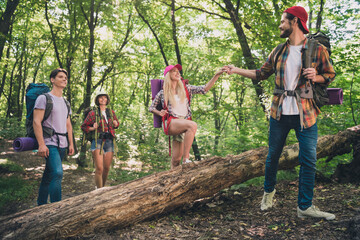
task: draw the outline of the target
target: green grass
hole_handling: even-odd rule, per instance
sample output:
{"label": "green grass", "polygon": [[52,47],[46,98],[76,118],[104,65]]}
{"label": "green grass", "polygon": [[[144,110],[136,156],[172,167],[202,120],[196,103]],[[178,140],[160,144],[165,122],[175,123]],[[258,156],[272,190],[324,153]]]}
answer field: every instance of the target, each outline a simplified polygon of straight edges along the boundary
{"label": "green grass", "polygon": [[24,169],[20,166],[11,162],[7,162],[3,164],[0,164],[0,173],[23,173],[24,171]]}
{"label": "green grass", "polygon": [[34,182],[22,179],[22,173],[25,171],[22,167],[10,161],[6,161],[0,164],[0,173],[7,175],[0,177],[0,212],[5,212],[4,206],[11,204],[15,204],[22,201],[26,199],[33,193],[35,186]]}
{"label": "green grass", "polygon": [[25,180],[18,176],[12,176],[8,177],[0,177],[0,211],[4,213],[3,209],[7,204],[22,201],[30,196],[34,190],[35,184]]}

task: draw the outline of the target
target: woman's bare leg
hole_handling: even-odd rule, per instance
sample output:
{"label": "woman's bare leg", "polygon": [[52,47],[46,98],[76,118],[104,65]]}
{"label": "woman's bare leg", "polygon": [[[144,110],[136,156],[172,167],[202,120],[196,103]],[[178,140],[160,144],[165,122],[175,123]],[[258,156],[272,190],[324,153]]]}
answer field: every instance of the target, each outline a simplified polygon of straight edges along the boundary
{"label": "woman's bare leg", "polygon": [[197,130],[197,125],[194,121],[182,119],[172,119],[170,123],[169,130],[169,135],[177,135],[183,133],[185,133],[184,141],[184,145],[183,158],[185,159],[189,159],[190,151],[194,138],[195,134]]}
{"label": "woman's bare leg", "polygon": [[97,187],[98,188],[104,187],[103,186],[103,182],[102,178],[103,172],[103,155],[100,155],[100,149],[95,149],[97,150],[92,151],[93,158],[95,166],[95,183]]}
{"label": "woman's bare leg", "polygon": [[111,165],[113,157],[113,152],[106,152],[108,153],[104,153],[103,162],[103,168],[102,179],[103,187],[104,187],[106,182]]}
{"label": "woman's bare leg", "polygon": [[184,148],[184,143],[173,140],[172,143],[172,154],[171,165],[171,169],[173,169],[178,166],[180,165],[181,158],[183,154]]}

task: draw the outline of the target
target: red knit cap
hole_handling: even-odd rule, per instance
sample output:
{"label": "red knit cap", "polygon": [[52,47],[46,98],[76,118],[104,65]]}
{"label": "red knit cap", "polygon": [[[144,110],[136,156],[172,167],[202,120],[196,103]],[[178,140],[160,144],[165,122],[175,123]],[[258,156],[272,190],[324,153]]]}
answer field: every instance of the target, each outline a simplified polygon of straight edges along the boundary
{"label": "red knit cap", "polygon": [[304,29],[306,34],[310,32],[309,31],[306,25],[306,23],[308,19],[308,15],[306,11],[303,7],[299,6],[294,6],[285,10],[284,12],[289,13],[293,15],[299,19]]}

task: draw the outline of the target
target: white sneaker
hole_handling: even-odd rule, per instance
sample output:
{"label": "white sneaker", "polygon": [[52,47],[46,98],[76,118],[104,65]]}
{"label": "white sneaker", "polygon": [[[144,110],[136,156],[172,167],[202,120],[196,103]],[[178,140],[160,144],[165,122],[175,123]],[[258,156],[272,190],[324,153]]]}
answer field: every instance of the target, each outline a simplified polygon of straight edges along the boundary
{"label": "white sneaker", "polygon": [[335,219],[335,215],[330,213],[321,211],[316,207],[313,205],[308,208],[309,209],[303,210],[301,210],[298,206],[297,209],[297,214],[299,218],[313,217],[318,218],[324,218],[327,220],[333,220]]}
{"label": "white sneaker", "polygon": [[272,207],[273,205],[273,198],[276,191],[275,189],[270,193],[264,192],[264,193],[261,204],[261,210],[263,210],[263,211],[268,209]]}
{"label": "white sneaker", "polygon": [[192,163],[192,161],[188,159],[184,159],[186,160],[183,160],[183,164]]}

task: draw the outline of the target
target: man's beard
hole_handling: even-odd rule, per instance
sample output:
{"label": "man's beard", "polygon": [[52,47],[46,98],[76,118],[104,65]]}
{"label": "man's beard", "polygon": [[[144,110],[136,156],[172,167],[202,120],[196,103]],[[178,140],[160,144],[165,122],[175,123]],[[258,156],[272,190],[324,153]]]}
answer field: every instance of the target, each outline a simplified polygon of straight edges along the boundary
{"label": "man's beard", "polygon": [[289,22],[289,28],[283,31],[282,35],[281,33],[280,36],[282,38],[286,38],[290,36],[293,31],[292,24],[293,23]]}
{"label": "man's beard", "polygon": [[286,38],[290,36],[293,31],[292,32],[292,28],[290,28],[285,30],[284,29],[283,33],[280,34],[281,39],[282,38]]}

